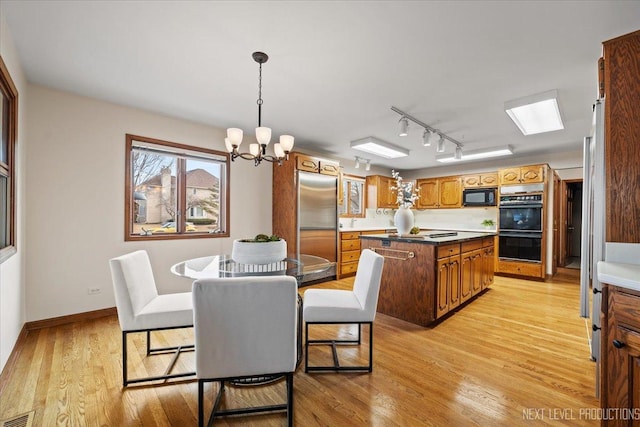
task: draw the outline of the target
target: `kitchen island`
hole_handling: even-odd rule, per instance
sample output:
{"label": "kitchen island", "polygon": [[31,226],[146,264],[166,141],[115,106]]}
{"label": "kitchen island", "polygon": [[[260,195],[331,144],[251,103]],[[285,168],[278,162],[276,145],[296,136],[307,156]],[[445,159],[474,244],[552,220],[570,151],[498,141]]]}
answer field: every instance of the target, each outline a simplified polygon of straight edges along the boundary
{"label": "kitchen island", "polygon": [[494,233],[468,232],[426,231],[417,235],[403,236],[391,234],[377,234],[361,235],[361,249],[371,249],[385,257],[383,272],[377,311],[422,326],[427,326],[465,305],[488,288],[493,282],[495,266]]}

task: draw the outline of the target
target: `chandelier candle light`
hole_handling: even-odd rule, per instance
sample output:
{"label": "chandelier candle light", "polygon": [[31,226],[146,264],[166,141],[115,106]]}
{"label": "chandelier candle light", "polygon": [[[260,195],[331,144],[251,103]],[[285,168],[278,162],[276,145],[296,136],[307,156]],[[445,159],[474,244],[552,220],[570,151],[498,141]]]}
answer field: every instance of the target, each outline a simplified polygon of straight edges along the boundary
{"label": "chandelier candle light", "polygon": [[294,144],[294,137],[290,135],[281,135],[278,143],[274,144],[274,155],[266,155],[266,148],[271,139],[271,128],[261,126],[261,109],[263,102],[261,95],[262,85],[262,64],[267,62],[269,56],[262,52],[254,52],[252,55],[253,59],[259,64],[259,74],[258,97],[257,101],[258,109],[258,126],[255,130],[257,143],[250,144],[249,149],[249,153],[242,153],[238,150],[243,138],[243,133],[242,129],[236,128],[228,128],[225,140],[225,145],[228,152],[231,153],[231,160],[233,161],[238,157],[248,160],[254,160],[256,166],[260,164],[263,159],[269,162],[277,162],[280,166],[283,160],[288,160],[289,156]]}
{"label": "chandelier candle light", "polygon": [[391,189],[396,191],[397,195],[397,202],[399,207],[394,216],[394,223],[400,236],[409,235],[414,225],[414,216],[411,208],[416,200],[418,199],[418,189],[415,187],[413,182],[404,182],[399,173],[392,169],[392,177],[395,179],[396,183]]}

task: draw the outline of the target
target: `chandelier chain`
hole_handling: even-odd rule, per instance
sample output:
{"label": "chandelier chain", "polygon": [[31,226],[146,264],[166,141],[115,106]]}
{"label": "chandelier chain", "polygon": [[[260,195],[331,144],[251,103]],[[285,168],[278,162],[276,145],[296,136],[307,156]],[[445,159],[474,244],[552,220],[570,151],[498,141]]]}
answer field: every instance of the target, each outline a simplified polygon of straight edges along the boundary
{"label": "chandelier chain", "polygon": [[261,125],[261,107],[263,103],[261,92],[262,90],[262,63],[259,63],[259,82],[258,86],[259,92],[257,103],[258,107],[258,127],[262,126]]}

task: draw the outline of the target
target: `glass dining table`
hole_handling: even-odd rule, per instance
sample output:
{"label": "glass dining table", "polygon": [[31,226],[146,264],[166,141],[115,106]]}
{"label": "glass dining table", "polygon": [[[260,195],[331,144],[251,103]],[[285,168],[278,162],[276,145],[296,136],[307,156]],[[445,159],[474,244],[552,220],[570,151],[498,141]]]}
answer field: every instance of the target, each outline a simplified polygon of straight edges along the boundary
{"label": "glass dining table", "polygon": [[[229,253],[224,255],[214,255],[190,259],[174,264],[170,269],[172,273],[178,276],[195,280],[200,279],[234,277],[287,275],[295,277],[300,287],[306,277],[312,277],[334,267],[335,263],[329,261],[323,258],[311,255],[302,254],[296,258],[291,256],[280,261],[269,264],[244,264],[234,261]],[[300,364],[302,356],[302,298],[298,294],[298,321],[297,366]],[[266,376],[255,379],[233,381],[238,385],[254,385],[267,383],[280,379],[280,377]]]}

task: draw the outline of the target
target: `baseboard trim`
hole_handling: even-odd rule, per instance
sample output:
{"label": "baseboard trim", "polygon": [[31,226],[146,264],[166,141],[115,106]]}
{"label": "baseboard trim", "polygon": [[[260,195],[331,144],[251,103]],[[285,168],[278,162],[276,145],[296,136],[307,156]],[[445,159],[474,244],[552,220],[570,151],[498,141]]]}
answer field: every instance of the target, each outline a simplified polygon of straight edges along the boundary
{"label": "baseboard trim", "polygon": [[9,378],[9,373],[13,371],[15,365],[19,355],[23,348],[25,344],[28,331],[25,324],[22,328],[17,339],[12,351],[5,365],[0,374],[0,396],[4,394],[4,390],[8,382]]}
{"label": "baseboard trim", "polygon": [[83,321],[96,319],[118,314],[115,306],[108,308],[92,311],[68,315],[47,319],[40,320],[26,323],[25,327],[27,331],[50,327],[54,327],[66,324]]}

